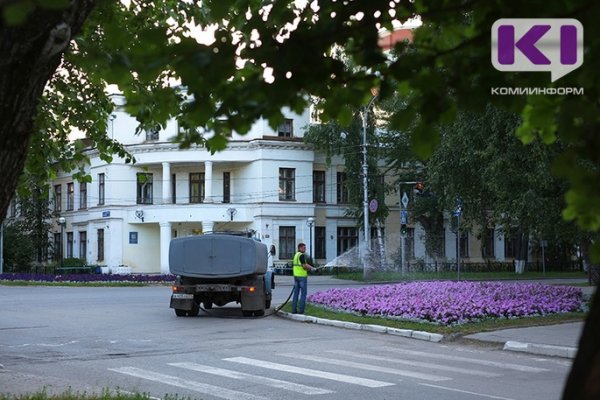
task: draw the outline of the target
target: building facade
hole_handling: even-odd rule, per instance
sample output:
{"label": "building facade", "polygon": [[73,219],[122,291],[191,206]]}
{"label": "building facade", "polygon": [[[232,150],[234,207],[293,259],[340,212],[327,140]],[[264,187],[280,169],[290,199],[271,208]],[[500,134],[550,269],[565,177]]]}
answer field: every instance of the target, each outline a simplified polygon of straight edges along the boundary
{"label": "building facade", "polygon": [[[309,110],[300,115],[284,110],[285,122],[276,129],[272,129],[265,120],[258,120],[247,135],[232,134],[226,150],[212,154],[201,146],[182,149],[171,141],[178,129],[175,122],[168,124],[166,128],[135,135],[136,122],[131,116],[117,109],[108,124],[110,136],[123,144],[136,160],[134,165],[116,157],[110,164],[102,161],[95,150],[89,150],[90,164],[85,169],[92,179],[92,183],[79,183],[69,174],[60,174],[52,184],[53,212],[57,216],[52,239],[65,256],[83,258],[87,263],[113,268],[124,266],[137,273],[168,273],[168,249],[171,238],[220,231],[248,231],[271,249],[272,263],[290,261],[298,243],[305,242],[309,253],[322,265],[362,243],[361,224],[345,215],[348,202],[344,164],[342,158],[335,158],[328,166],[324,156],[303,142],[304,131],[310,122]],[[382,239],[378,241],[375,228],[371,234],[373,248],[384,249],[386,264],[397,262],[400,248],[400,192],[388,196],[386,203],[392,210],[381,230]],[[430,260],[425,253],[423,228],[409,220],[409,230],[404,239],[405,249],[404,260]],[[461,239],[461,256],[481,259],[481,243],[472,236]],[[456,259],[456,236],[446,223],[443,256],[447,259]],[[494,236],[488,246],[491,259],[504,260],[504,238]],[[64,218],[62,229],[58,221],[59,216]]]}

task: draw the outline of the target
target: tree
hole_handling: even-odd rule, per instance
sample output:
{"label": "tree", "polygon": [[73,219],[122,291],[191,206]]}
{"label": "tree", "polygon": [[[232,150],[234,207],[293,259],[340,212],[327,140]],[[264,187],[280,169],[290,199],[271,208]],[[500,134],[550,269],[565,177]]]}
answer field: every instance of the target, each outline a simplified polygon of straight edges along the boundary
{"label": "tree", "polygon": [[[314,124],[308,127],[304,137],[305,142],[312,144],[316,149],[324,153],[329,165],[333,156],[342,156],[346,167],[344,184],[347,195],[346,199],[338,198],[338,202],[348,204],[344,215],[354,218],[363,231],[373,226],[379,227],[390,212],[384,201],[387,188],[383,179],[384,175],[378,166],[381,150],[377,144],[380,139],[375,129],[375,119],[371,110],[353,110],[353,116],[349,125],[342,126],[334,122],[322,124]],[[367,187],[368,199],[376,199],[379,203],[375,213],[368,212],[369,227],[364,227],[364,185],[363,181],[364,167],[364,157],[365,145],[367,152]],[[363,112],[368,112],[367,121],[366,138],[367,144],[363,143],[364,138],[363,127]],[[376,250],[374,260],[382,264],[384,260],[384,253]],[[370,272],[365,269],[365,278],[370,278]],[[379,235],[377,240],[383,240]],[[381,242],[379,248],[383,247]]]}
{"label": "tree", "polygon": [[572,221],[568,222],[561,219],[561,212],[564,207],[564,195],[567,189],[566,181],[553,176],[551,172],[552,161],[564,150],[560,140],[550,145],[535,142],[525,145],[513,134],[521,122],[518,116],[489,105],[482,113],[460,112],[454,123],[442,127],[440,143],[434,151],[432,157],[425,162],[424,177],[434,197],[421,197],[420,201],[435,202],[423,208],[422,213],[454,209],[456,197],[462,198],[463,208],[460,225],[469,228],[477,227],[479,236],[484,237],[488,228],[499,225],[506,236],[517,235],[522,244],[516,258],[524,264],[527,258],[528,242],[530,238],[548,240],[555,244],[580,244],[576,239],[582,239],[582,234]]}
{"label": "tree", "polygon": [[[170,0],[118,2],[83,0],[8,1],[2,3],[0,28],[0,158],[0,198],[0,215],[4,215],[23,167],[31,137],[49,133],[35,129],[34,119],[45,86],[56,73],[69,43],[71,48],[64,59],[85,73],[92,85],[103,88],[106,83],[117,83],[127,99],[127,110],[138,118],[142,130],[175,116],[183,130],[178,139],[184,146],[201,141],[214,151],[227,145],[220,129],[247,132],[252,122],[263,115],[275,127],[282,119],[281,106],[303,110],[311,94],[324,99],[324,114],[346,126],[352,116],[348,106],[358,108],[368,102],[372,87],[380,87],[380,99],[388,98],[397,89],[408,96],[406,110],[395,115],[392,124],[401,131],[411,126],[412,145],[419,156],[429,156],[439,138],[439,124],[454,121],[457,110],[481,110],[489,102],[519,114],[523,120],[516,134],[527,143],[537,139],[550,144],[560,137],[565,147],[553,166],[569,183],[563,215],[591,233],[600,230],[600,159],[598,96],[600,85],[598,77],[600,27],[595,20],[600,4],[593,0],[551,2],[536,0],[526,2],[465,0],[397,2],[379,1],[314,2],[226,0],[189,1]],[[585,28],[585,64],[551,85],[546,73],[509,73],[496,71],[490,64],[490,27],[500,17],[577,18]],[[599,397],[600,365],[600,300],[594,301],[564,397],[581,399]],[[378,46],[379,27],[392,28],[392,20],[403,20],[420,15],[425,23],[414,35],[414,52],[404,52],[407,44],[396,44],[402,56],[390,63]],[[581,96],[493,96],[491,87],[544,87],[560,85],[584,89]],[[197,42],[187,33],[190,21],[204,27],[215,24],[215,41],[208,45]],[[331,50],[338,45],[359,69],[349,71]],[[218,132],[212,139],[205,139],[198,127]],[[112,144],[99,137],[98,146],[109,151]],[[600,242],[596,238],[593,255],[600,260]],[[184,86],[174,86],[173,79]]]}

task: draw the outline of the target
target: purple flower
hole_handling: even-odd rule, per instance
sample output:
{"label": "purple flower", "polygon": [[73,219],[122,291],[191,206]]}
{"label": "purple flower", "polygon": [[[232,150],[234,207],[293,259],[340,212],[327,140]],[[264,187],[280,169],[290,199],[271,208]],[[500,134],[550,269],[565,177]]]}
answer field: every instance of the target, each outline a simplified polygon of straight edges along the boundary
{"label": "purple flower", "polygon": [[582,305],[582,289],[572,287],[535,284],[491,282],[458,282],[442,281],[440,282],[417,282],[388,285],[380,285],[361,288],[332,289],[312,294],[307,298],[309,302],[331,309],[368,315],[421,320],[446,325],[461,323],[484,318],[507,318],[570,312],[580,310]]}

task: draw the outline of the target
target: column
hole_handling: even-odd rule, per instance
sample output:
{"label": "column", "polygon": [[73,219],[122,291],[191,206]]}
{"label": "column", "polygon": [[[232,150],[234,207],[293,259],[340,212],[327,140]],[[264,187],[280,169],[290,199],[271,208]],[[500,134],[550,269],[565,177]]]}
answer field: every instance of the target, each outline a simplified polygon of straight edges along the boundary
{"label": "column", "polygon": [[213,173],[213,165],[212,161],[205,161],[205,197],[204,202],[207,203],[212,203],[213,201],[212,193]]}
{"label": "column", "polygon": [[170,163],[166,162],[163,162],[162,165],[163,170],[162,171],[163,176],[162,183],[162,204],[171,204],[171,176]]}
{"label": "column", "polygon": [[214,221],[202,221],[202,230],[204,234],[208,233],[212,233],[214,229]]}
{"label": "column", "polygon": [[171,222],[161,222],[160,225],[160,272],[163,274],[169,274],[169,247],[171,239]]}

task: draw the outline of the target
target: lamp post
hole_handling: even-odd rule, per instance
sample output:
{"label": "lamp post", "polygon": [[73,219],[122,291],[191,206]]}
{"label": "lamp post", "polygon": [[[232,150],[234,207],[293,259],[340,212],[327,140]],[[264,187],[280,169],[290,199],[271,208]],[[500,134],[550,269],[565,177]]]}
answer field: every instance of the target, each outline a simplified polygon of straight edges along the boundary
{"label": "lamp post", "polygon": [[462,212],[463,205],[462,200],[460,196],[456,198],[455,202],[456,208],[455,206],[454,214],[457,218],[457,229],[456,233],[457,237],[457,280],[460,281],[460,277],[461,259],[460,252],[461,248],[460,243],[461,236],[460,229],[460,220]]}
{"label": "lamp post", "polygon": [[309,228],[309,254],[311,257],[312,259],[312,232],[313,226],[315,222],[315,218],[313,217],[309,217],[306,223]]}
{"label": "lamp post", "polygon": [[368,265],[368,257],[370,253],[370,242],[369,221],[368,198],[368,174],[367,151],[367,135],[368,113],[373,103],[377,97],[375,93],[368,103],[363,109],[362,115],[363,145],[363,163],[362,167],[363,171],[363,205],[364,227],[364,234],[365,248],[363,258],[363,278],[366,280],[370,278],[370,273]]}
{"label": "lamp post", "polygon": [[60,264],[61,270],[64,266],[64,228],[66,224],[66,220],[65,217],[59,217],[58,222],[61,228],[60,243]]}

